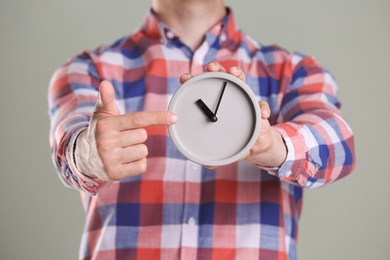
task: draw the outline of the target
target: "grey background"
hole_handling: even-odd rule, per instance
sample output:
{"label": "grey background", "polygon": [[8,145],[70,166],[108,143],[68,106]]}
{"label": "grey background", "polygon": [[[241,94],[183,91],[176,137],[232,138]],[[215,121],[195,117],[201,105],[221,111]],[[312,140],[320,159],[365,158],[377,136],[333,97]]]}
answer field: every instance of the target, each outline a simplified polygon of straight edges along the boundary
{"label": "grey background", "polygon": [[[262,1],[256,0],[232,1],[226,3],[233,7],[240,27],[265,44],[277,43],[288,49],[316,56],[337,78],[340,88],[340,98],[343,103],[342,111],[354,130],[356,138],[357,166],[353,175],[337,183],[321,189],[305,191],[303,210],[299,232],[299,259],[390,259],[389,235],[390,205],[390,173],[388,168],[389,126],[388,106],[389,88],[388,83],[390,52],[390,2],[386,0],[328,0]],[[83,225],[84,215],[78,193],[63,186],[56,174],[49,158],[47,102],[47,88],[49,79],[54,70],[69,57],[103,43],[109,44],[116,39],[134,31],[140,24],[149,5],[149,1],[58,0],[54,1],[0,0],[0,181],[0,259],[76,259]]]}

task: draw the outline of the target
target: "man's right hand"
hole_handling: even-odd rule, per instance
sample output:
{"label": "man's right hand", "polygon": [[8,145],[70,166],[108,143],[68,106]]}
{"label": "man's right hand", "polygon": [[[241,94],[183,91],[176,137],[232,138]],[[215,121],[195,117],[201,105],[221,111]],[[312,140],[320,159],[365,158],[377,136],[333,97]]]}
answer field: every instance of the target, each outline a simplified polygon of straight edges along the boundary
{"label": "man's right hand", "polygon": [[147,139],[147,132],[144,128],[148,126],[169,125],[176,123],[178,117],[174,114],[169,112],[138,112],[121,115],[117,106],[114,100],[115,94],[114,89],[109,81],[102,81],[99,87],[99,94],[94,113],[90,121],[89,127],[81,133],[77,139],[75,151],[75,157],[77,168],[84,174],[93,178],[99,178],[105,181],[117,181],[127,177],[137,175],[146,171],[147,164],[146,157],[148,154],[148,149],[144,143]]}

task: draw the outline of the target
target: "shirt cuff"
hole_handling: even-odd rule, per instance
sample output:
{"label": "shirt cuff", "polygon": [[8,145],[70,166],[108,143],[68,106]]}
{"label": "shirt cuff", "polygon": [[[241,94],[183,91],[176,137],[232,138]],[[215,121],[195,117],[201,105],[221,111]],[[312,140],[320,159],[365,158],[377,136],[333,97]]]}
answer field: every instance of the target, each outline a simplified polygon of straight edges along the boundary
{"label": "shirt cuff", "polygon": [[304,171],[306,158],[306,153],[305,142],[303,136],[299,134],[297,129],[292,126],[288,124],[273,125],[274,129],[280,133],[285,143],[287,150],[287,154],[285,162],[279,167],[260,167],[265,170],[270,174],[276,176],[283,181],[287,181],[303,185],[307,182],[306,178],[302,178],[302,172]]}
{"label": "shirt cuff", "polygon": [[82,129],[78,129],[71,135],[67,145],[65,155],[66,153],[66,159],[68,163],[70,171],[73,173],[74,177],[78,183],[80,187],[80,189],[86,192],[91,195],[96,195],[97,191],[107,183],[99,178],[92,178],[83,174],[81,171],[79,171],[76,165],[75,161],[74,152],[77,139],[78,135],[86,128],[80,128]]}

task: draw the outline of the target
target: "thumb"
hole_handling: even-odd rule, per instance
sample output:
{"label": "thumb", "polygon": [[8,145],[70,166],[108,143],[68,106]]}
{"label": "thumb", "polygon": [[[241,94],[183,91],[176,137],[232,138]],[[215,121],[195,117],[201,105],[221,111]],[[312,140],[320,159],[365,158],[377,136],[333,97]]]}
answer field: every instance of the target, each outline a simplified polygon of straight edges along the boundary
{"label": "thumb", "polygon": [[118,108],[115,102],[115,91],[110,81],[105,80],[100,83],[99,88],[99,94],[95,110],[95,112],[102,113],[104,113],[112,115],[119,115],[120,113]]}
{"label": "thumb", "polygon": [[262,119],[267,119],[269,118],[271,113],[269,105],[266,101],[260,101],[259,103],[261,114]]}

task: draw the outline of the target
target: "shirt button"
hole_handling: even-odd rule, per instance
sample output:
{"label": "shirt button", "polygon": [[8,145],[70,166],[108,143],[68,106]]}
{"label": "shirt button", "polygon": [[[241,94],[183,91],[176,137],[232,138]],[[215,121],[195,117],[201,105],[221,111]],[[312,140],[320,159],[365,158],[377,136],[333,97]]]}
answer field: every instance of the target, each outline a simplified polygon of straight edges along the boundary
{"label": "shirt button", "polygon": [[221,44],[222,42],[226,41],[227,37],[225,33],[222,33],[220,36],[220,40]]}
{"label": "shirt button", "polygon": [[273,176],[276,176],[276,173],[270,170],[266,172],[269,172],[267,173]]}
{"label": "shirt button", "polygon": [[172,31],[167,31],[166,33],[166,37],[169,39],[173,39],[175,35],[174,34]]}
{"label": "shirt button", "polygon": [[286,177],[290,177],[292,173],[292,171],[290,170],[286,173]]}
{"label": "shirt button", "polygon": [[192,217],[191,216],[188,220],[188,224],[192,226],[196,225],[196,220]]}
{"label": "shirt button", "polygon": [[195,165],[193,165],[192,168],[193,171],[196,171],[197,170],[197,166]]}

